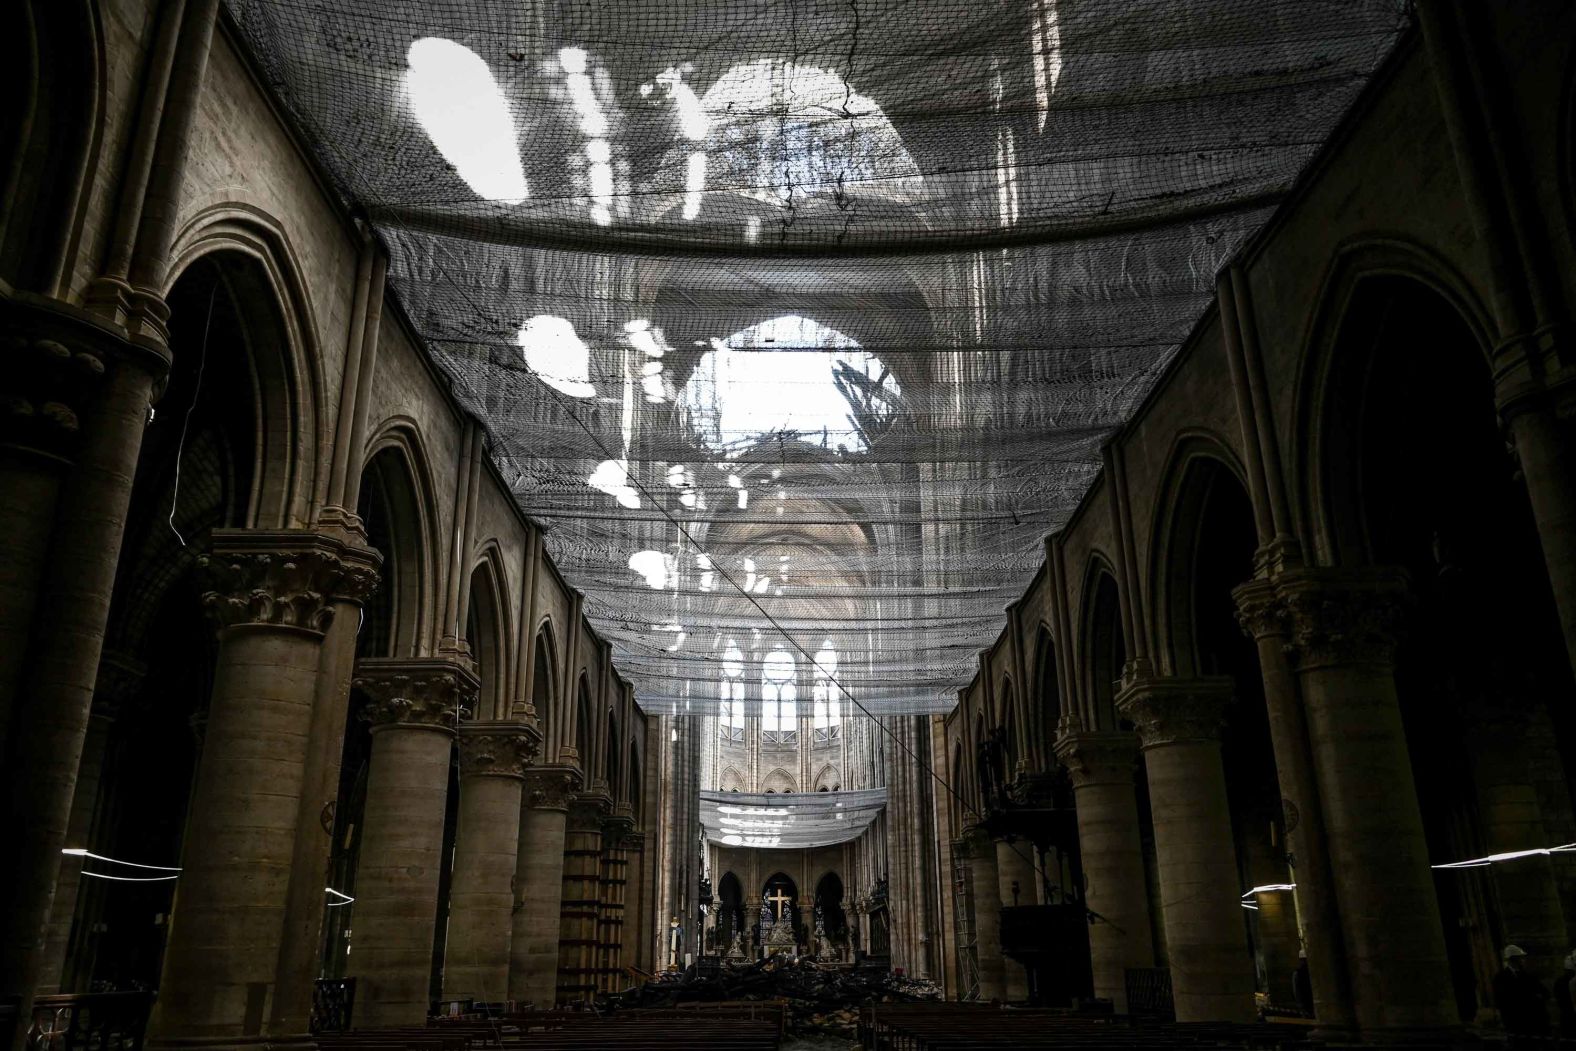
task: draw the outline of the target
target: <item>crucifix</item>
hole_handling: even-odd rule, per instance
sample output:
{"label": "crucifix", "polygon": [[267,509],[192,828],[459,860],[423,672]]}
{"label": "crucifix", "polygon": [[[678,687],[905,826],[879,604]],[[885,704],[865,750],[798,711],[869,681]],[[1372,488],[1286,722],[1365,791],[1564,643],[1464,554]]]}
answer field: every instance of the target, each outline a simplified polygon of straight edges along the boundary
{"label": "crucifix", "polygon": [[787,918],[787,906],[794,900],[786,895],[780,887],[774,895],[768,895],[765,900],[774,904],[773,914],[775,920],[779,922]]}

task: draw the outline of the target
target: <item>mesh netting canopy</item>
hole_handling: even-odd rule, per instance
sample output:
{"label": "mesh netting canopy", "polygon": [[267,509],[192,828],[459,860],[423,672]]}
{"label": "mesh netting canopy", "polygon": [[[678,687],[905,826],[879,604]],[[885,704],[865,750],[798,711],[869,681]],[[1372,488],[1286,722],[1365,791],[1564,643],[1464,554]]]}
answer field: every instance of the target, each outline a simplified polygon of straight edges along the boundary
{"label": "mesh netting canopy", "polygon": [[886,789],[798,794],[753,794],[707,791],[700,792],[701,824],[708,842],[719,845],[783,849],[805,849],[833,845],[857,838],[886,806]]}
{"label": "mesh netting canopy", "polygon": [[1042,558],[1041,538],[1065,521],[1098,469],[1098,444],[1133,411],[1211,299],[1215,272],[1264,221],[1404,30],[1409,12],[1398,0],[550,0],[229,0],[248,47],[344,198],[372,222],[390,251],[390,280],[420,336],[489,431],[491,454],[525,510],[548,526],[548,546],[648,711],[713,711],[721,699],[828,703],[834,693],[875,713],[946,711]]}

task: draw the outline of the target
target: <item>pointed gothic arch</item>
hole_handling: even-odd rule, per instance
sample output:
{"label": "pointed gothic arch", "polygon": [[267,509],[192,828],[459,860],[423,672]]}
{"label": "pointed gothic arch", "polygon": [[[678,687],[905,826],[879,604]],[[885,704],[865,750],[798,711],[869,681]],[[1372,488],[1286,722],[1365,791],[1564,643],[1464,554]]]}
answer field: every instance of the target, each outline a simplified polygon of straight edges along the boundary
{"label": "pointed gothic arch", "polygon": [[1115,730],[1120,722],[1114,704],[1127,654],[1123,629],[1120,599],[1115,576],[1107,562],[1097,556],[1091,560],[1085,579],[1081,637],[1085,708],[1083,719],[1086,728],[1093,730]]}
{"label": "pointed gothic arch", "polygon": [[466,637],[480,682],[473,719],[505,719],[508,714],[507,682],[509,625],[507,607],[504,601],[497,544],[489,544],[472,569],[466,618]]}
{"label": "pointed gothic arch", "polygon": [[535,709],[544,745],[544,756],[548,762],[556,761],[557,756],[545,756],[545,743],[554,740],[554,735],[563,721],[562,703],[557,682],[559,664],[558,649],[550,618],[543,618],[536,630],[531,685],[531,703]]}

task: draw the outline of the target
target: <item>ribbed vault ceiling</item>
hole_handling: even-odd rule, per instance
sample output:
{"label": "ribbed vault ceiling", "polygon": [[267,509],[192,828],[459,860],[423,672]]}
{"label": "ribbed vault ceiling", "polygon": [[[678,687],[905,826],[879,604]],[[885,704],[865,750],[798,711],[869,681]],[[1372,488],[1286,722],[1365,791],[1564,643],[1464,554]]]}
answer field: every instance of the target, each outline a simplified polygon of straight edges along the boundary
{"label": "ribbed vault ceiling", "polygon": [[1397,0],[763,0],[590,3],[229,0],[245,41],[344,198],[370,218],[389,249],[392,288],[459,395],[486,423],[495,460],[525,510],[549,525],[548,545],[649,711],[709,710],[731,640],[756,664],[777,647],[794,655],[808,695],[813,655],[831,643],[839,682],[874,713],[945,711],[1042,557],[1041,537],[1064,522],[1098,469],[1098,442],[1134,410],[1210,300],[1215,272],[1263,222],[1400,36],[1408,14]]}

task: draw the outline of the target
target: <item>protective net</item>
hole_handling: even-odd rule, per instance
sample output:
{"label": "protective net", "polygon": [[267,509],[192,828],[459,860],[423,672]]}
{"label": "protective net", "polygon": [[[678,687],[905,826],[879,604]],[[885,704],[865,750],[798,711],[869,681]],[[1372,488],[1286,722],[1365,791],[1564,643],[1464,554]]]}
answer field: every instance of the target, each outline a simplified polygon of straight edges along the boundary
{"label": "protective net", "polygon": [[549,525],[548,546],[649,711],[716,711],[720,702],[843,697],[875,713],[946,711],[1042,558],[1042,537],[1065,521],[1098,469],[1098,443],[1132,413],[1210,300],[1216,271],[1265,219],[1407,26],[1408,8],[1394,0],[820,0],[558,3],[229,0],[246,44],[341,193],[374,223],[391,252],[390,281],[420,335],[489,431],[492,455],[525,511]]}
{"label": "protective net", "polygon": [[885,789],[799,794],[752,793],[700,791],[701,826],[708,842],[719,845],[785,849],[805,849],[833,845],[857,838],[884,808],[888,797]]}

